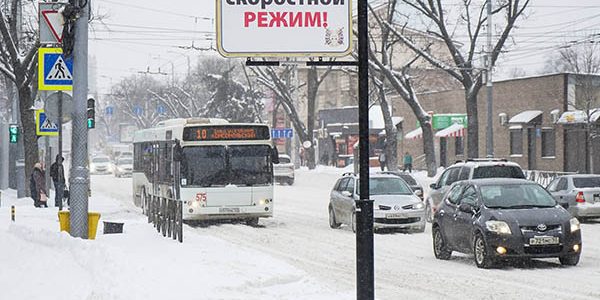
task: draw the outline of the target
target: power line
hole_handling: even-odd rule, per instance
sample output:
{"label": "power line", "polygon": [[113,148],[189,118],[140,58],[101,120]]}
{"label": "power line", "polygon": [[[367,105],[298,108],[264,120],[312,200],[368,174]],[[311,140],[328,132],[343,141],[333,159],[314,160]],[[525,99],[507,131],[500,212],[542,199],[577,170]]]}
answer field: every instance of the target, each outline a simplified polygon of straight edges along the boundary
{"label": "power line", "polygon": [[167,10],[155,9],[143,6],[134,5],[132,4],[128,4],[121,2],[114,1],[108,0],[102,0],[99,2],[104,2],[126,7],[149,11],[158,13],[171,15],[183,17],[190,18],[197,20],[202,20],[213,21],[213,18],[201,16],[190,15],[169,11]]}

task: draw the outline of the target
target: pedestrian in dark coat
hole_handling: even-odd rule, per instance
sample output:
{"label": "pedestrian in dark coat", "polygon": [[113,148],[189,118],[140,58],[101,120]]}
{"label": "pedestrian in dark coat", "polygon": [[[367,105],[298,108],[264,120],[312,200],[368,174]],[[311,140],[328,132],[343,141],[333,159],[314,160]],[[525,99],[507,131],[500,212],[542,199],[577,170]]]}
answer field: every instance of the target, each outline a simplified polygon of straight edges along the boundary
{"label": "pedestrian in dark coat", "polygon": [[41,163],[38,162],[34,165],[34,169],[32,173],[30,181],[30,185],[31,197],[33,198],[35,207],[47,207],[47,193],[46,188],[45,177],[43,169]]}
{"label": "pedestrian in dark coat", "polygon": [[55,206],[62,209],[62,204],[65,187],[65,181],[64,168],[62,164],[64,159],[59,153],[56,157],[56,161],[51,165],[50,170],[50,175],[53,181],[55,189]]}

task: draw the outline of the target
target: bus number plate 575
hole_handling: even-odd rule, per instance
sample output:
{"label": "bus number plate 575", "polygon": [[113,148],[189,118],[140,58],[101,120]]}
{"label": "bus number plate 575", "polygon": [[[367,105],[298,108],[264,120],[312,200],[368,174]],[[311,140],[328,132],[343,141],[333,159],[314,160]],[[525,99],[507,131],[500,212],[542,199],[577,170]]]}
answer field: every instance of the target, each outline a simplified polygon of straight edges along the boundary
{"label": "bus number plate 575", "polygon": [[201,192],[203,193],[197,193],[196,196],[196,201],[206,203],[207,199],[207,196],[205,192]]}

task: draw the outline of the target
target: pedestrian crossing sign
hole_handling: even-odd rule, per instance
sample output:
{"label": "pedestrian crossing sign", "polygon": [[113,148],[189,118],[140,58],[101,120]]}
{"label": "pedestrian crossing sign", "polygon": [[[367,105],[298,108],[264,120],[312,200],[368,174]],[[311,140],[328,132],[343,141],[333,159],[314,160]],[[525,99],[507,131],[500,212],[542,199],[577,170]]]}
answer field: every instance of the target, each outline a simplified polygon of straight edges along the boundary
{"label": "pedestrian crossing sign", "polygon": [[39,90],[63,91],[68,90],[72,90],[73,80],[73,60],[64,58],[61,48],[39,48],[38,67],[38,85]]}
{"label": "pedestrian crossing sign", "polygon": [[44,111],[45,110],[36,110],[36,134],[39,136],[58,136],[59,133],[57,125],[48,119]]}

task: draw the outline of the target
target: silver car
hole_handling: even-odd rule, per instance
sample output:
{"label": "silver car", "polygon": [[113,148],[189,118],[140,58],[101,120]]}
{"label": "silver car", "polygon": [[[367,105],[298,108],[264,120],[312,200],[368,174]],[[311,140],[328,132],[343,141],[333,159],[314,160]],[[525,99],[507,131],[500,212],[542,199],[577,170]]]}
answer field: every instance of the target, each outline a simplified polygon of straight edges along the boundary
{"label": "silver car", "polygon": [[[423,232],[425,229],[425,206],[419,197],[415,195],[411,189],[402,179],[397,176],[388,174],[375,174],[370,176],[370,198],[374,201],[373,214],[374,229],[405,229],[417,232]],[[346,224],[350,226],[355,233],[356,229],[356,208],[355,203],[359,198],[359,178],[356,174],[346,173],[336,183],[330,195],[329,210],[329,223],[331,228],[338,228],[342,224]]]}
{"label": "silver car", "polygon": [[568,211],[574,216],[581,219],[588,218],[600,218],[600,175],[566,175],[558,177],[547,186],[547,190],[551,193],[555,200],[564,206],[568,206]]}
{"label": "silver car", "polygon": [[295,177],[294,172],[294,165],[291,161],[291,159],[288,155],[280,154],[279,157],[279,163],[273,165],[273,168],[275,181],[280,182],[281,184],[285,183],[289,185],[293,185]]}
{"label": "silver car", "polygon": [[133,164],[133,160],[132,158],[124,157],[120,157],[117,161],[114,167],[114,173],[115,177],[132,176]]}

